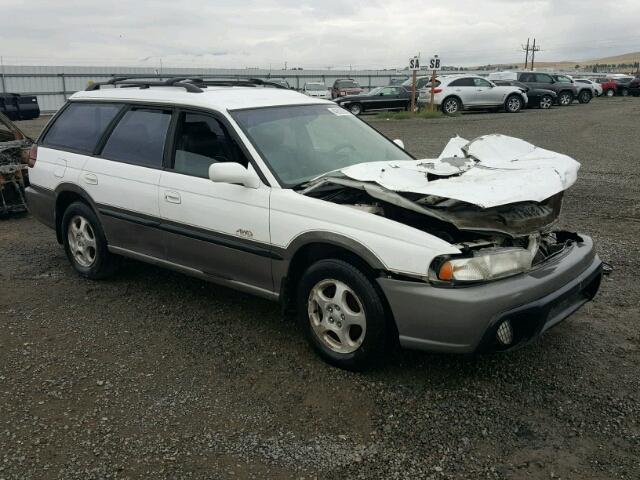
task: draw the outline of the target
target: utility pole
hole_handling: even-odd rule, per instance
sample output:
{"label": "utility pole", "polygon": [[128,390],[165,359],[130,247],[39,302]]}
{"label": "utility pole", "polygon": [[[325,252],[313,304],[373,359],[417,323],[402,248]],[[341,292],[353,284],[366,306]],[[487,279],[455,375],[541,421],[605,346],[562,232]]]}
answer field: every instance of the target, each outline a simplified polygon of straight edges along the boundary
{"label": "utility pole", "polygon": [[531,49],[532,53],[531,62],[531,68],[532,72],[534,69],[535,52],[540,51],[540,45],[536,46],[536,40],[534,37],[533,44],[533,45]]}
{"label": "utility pole", "polygon": [[0,56],[0,77],[2,88],[2,93],[6,93],[5,76],[4,65],[2,56]]}
{"label": "utility pole", "polygon": [[526,71],[528,64],[529,52],[530,48],[529,43],[530,39],[528,37],[526,46],[524,45],[522,45],[522,49],[526,52],[525,55],[525,61],[524,68]]}

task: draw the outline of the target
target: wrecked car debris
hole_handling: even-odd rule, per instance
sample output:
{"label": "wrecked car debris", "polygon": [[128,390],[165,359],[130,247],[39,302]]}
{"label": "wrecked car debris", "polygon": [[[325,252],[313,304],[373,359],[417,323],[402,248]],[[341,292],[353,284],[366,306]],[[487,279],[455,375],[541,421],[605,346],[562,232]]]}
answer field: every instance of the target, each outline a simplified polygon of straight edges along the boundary
{"label": "wrecked car debris", "polygon": [[14,124],[4,115],[0,112],[0,216],[5,216],[13,213],[17,213],[26,211],[24,192],[28,182],[27,177],[27,166],[28,150],[33,142]]}
{"label": "wrecked car debris", "polygon": [[425,220],[408,213],[417,213],[453,227],[457,230],[500,234],[514,237],[549,231],[560,213],[563,192],[575,182],[580,164],[568,156],[540,148],[522,140],[502,135],[495,134],[480,137],[470,142],[458,136],[450,140],[438,158],[406,161],[373,162],[354,165],[318,178],[310,182],[301,193],[345,204],[355,201],[363,205],[382,202],[375,214],[388,216],[423,229]]}

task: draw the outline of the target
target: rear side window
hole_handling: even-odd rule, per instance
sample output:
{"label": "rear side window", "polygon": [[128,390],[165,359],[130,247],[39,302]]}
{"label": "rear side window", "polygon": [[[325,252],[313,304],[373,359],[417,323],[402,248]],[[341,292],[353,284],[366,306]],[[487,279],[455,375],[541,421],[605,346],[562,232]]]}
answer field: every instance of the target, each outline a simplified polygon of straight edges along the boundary
{"label": "rear side window", "polygon": [[519,79],[522,82],[534,82],[536,81],[535,74],[531,73],[521,73]]}
{"label": "rear side window", "polygon": [[542,83],[552,83],[554,82],[551,76],[545,74],[537,73],[536,72],[535,77],[537,82]]}
{"label": "rear side window", "polygon": [[474,79],[472,78],[463,78],[452,81],[449,85],[449,86],[454,87],[467,86],[472,87],[470,86],[474,86]]}
{"label": "rear side window", "polygon": [[163,161],[163,155],[166,137],[171,118],[171,111],[167,110],[140,108],[133,108],[125,113],[111,134],[102,152],[102,156],[109,159],[143,166],[161,168]]}
{"label": "rear side window", "polygon": [[113,119],[121,109],[121,105],[111,104],[78,103],[72,103],[63,111],[50,128],[44,139],[43,145],[55,147],[88,153],[93,153],[100,139]]}

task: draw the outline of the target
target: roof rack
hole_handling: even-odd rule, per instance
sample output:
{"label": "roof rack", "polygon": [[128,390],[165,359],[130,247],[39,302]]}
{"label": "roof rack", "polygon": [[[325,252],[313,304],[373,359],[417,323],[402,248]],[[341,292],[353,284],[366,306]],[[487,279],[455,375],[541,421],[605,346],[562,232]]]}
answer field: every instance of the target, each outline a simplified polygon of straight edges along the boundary
{"label": "roof rack", "polygon": [[180,77],[170,78],[166,80],[155,80],[133,79],[125,77],[114,77],[107,81],[103,82],[99,82],[88,85],[85,91],[92,91],[99,90],[102,85],[109,85],[125,87],[131,87],[148,88],[152,86],[159,86],[180,87],[185,88],[186,92],[197,93],[201,93],[204,91],[189,80],[191,79]]}
{"label": "roof rack", "polygon": [[202,88],[209,86],[244,86],[249,87],[268,86],[280,89],[286,89],[288,88],[276,82],[254,78],[238,78],[234,79],[193,77],[173,77],[166,80],[154,79],[147,80],[137,78],[115,77],[106,81],[94,83],[88,86],[84,91],[93,91],[98,90],[104,85],[110,85],[124,87],[134,87],[145,88],[161,86],[183,87],[187,92],[198,93],[203,92]]}

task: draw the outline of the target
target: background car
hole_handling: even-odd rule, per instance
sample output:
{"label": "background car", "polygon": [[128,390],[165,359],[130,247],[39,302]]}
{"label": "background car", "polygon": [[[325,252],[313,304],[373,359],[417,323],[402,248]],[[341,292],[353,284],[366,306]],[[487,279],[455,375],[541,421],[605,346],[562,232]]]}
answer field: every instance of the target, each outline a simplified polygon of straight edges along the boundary
{"label": "background car", "polygon": [[617,85],[616,94],[620,96],[628,96],[630,92],[629,89],[630,84],[635,78],[631,76],[619,76],[614,79]]}
{"label": "background car", "polygon": [[590,86],[592,90],[593,95],[595,96],[599,96],[603,94],[603,90],[601,85],[598,83],[594,81],[589,79],[580,78],[578,79],[574,79],[575,84],[582,84]]}
{"label": "background car", "polygon": [[351,79],[337,79],[334,83],[331,90],[331,98],[333,99],[349,95],[357,95],[362,94],[364,90],[355,80]]}
{"label": "background car", "polygon": [[38,103],[37,97],[33,95],[24,95],[8,93],[4,94],[0,94],[0,113],[4,113],[11,121],[37,119],[40,115],[40,109]]}
{"label": "background car", "polygon": [[604,96],[611,97],[615,96],[617,92],[618,86],[616,81],[612,79],[608,78],[599,78],[595,80],[602,88]]}
{"label": "background car", "polygon": [[555,91],[557,95],[556,103],[561,106],[569,106],[577,96],[577,88],[571,83],[559,82],[553,78],[551,74],[541,72],[521,71],[507,71],[505,72],[495,72],[488,75],[489,80],[517,80],[530,88],[536,88],[547,89]]}
{"label": "background car", "polygon": [[510,113],[516,113],[526,107],[528,99],[524,89],[516,86],[499,86],[482,77],[470,75],[454,75],[438,77],[434,86],[429,85],[421,90],[418,101],[419,108],[427,105],[430,100],[430,91],[433,87],[434,102],[444,114],[454,114],[466,109],[485,109],[498,110],[503,109]]}
{"label": "background car", "polygon": [[553,90],[534,88],[528,87],[522,83],[514,80],[495,80],[494,83],[500,86],[515,86],[525,90],[528,100],[527,107],[530,108],[537,107],[543,109],[549,109],[556,103],[557,95]]}
{"label": "background car", "polygon": [[640,77],[636,77],[628,84],[629,93],[635,97],[636,97],[640,96]]}
{"label": "background car", "polygon": [[[431,76],[418,76],[416,79],[416,92],[426,87],[431,81]],[[412,79],[408,77],[401,85],[409,91],[411,91],[412,86]]]}
{"label": "background car", "polygon": [[359,115],[366,111],[395,110],[407,110],[411,100],[411,92],[400,86],[385,86],[375,88],[366,94],[354,95],[338,98],[336,101],[339,105],[348,110],[355,115]]}
{"label": "background car", "polygon": [[585,104],[590,102],[594,95],[592,88],[588,85],[581,83],[576,83],[573,78],[567,75],[557,74],[552,74],[552,76],[556,82],[563,84],[572,85],[576,89],[577,93],[576,97],[579,103]]}
{"label": "background car", "polygon": [[324,83],[318,82],[308,82],[303,85],[302,93],[312,97],[319,98],[329,99],[331,96],[329,89],[325,85]]}
{"label": "background car", "polygon": [[278,84],[288,89],[291,89],[291,87],[287,80],[283,78],[268,78],[264,80],[274,83]]}

